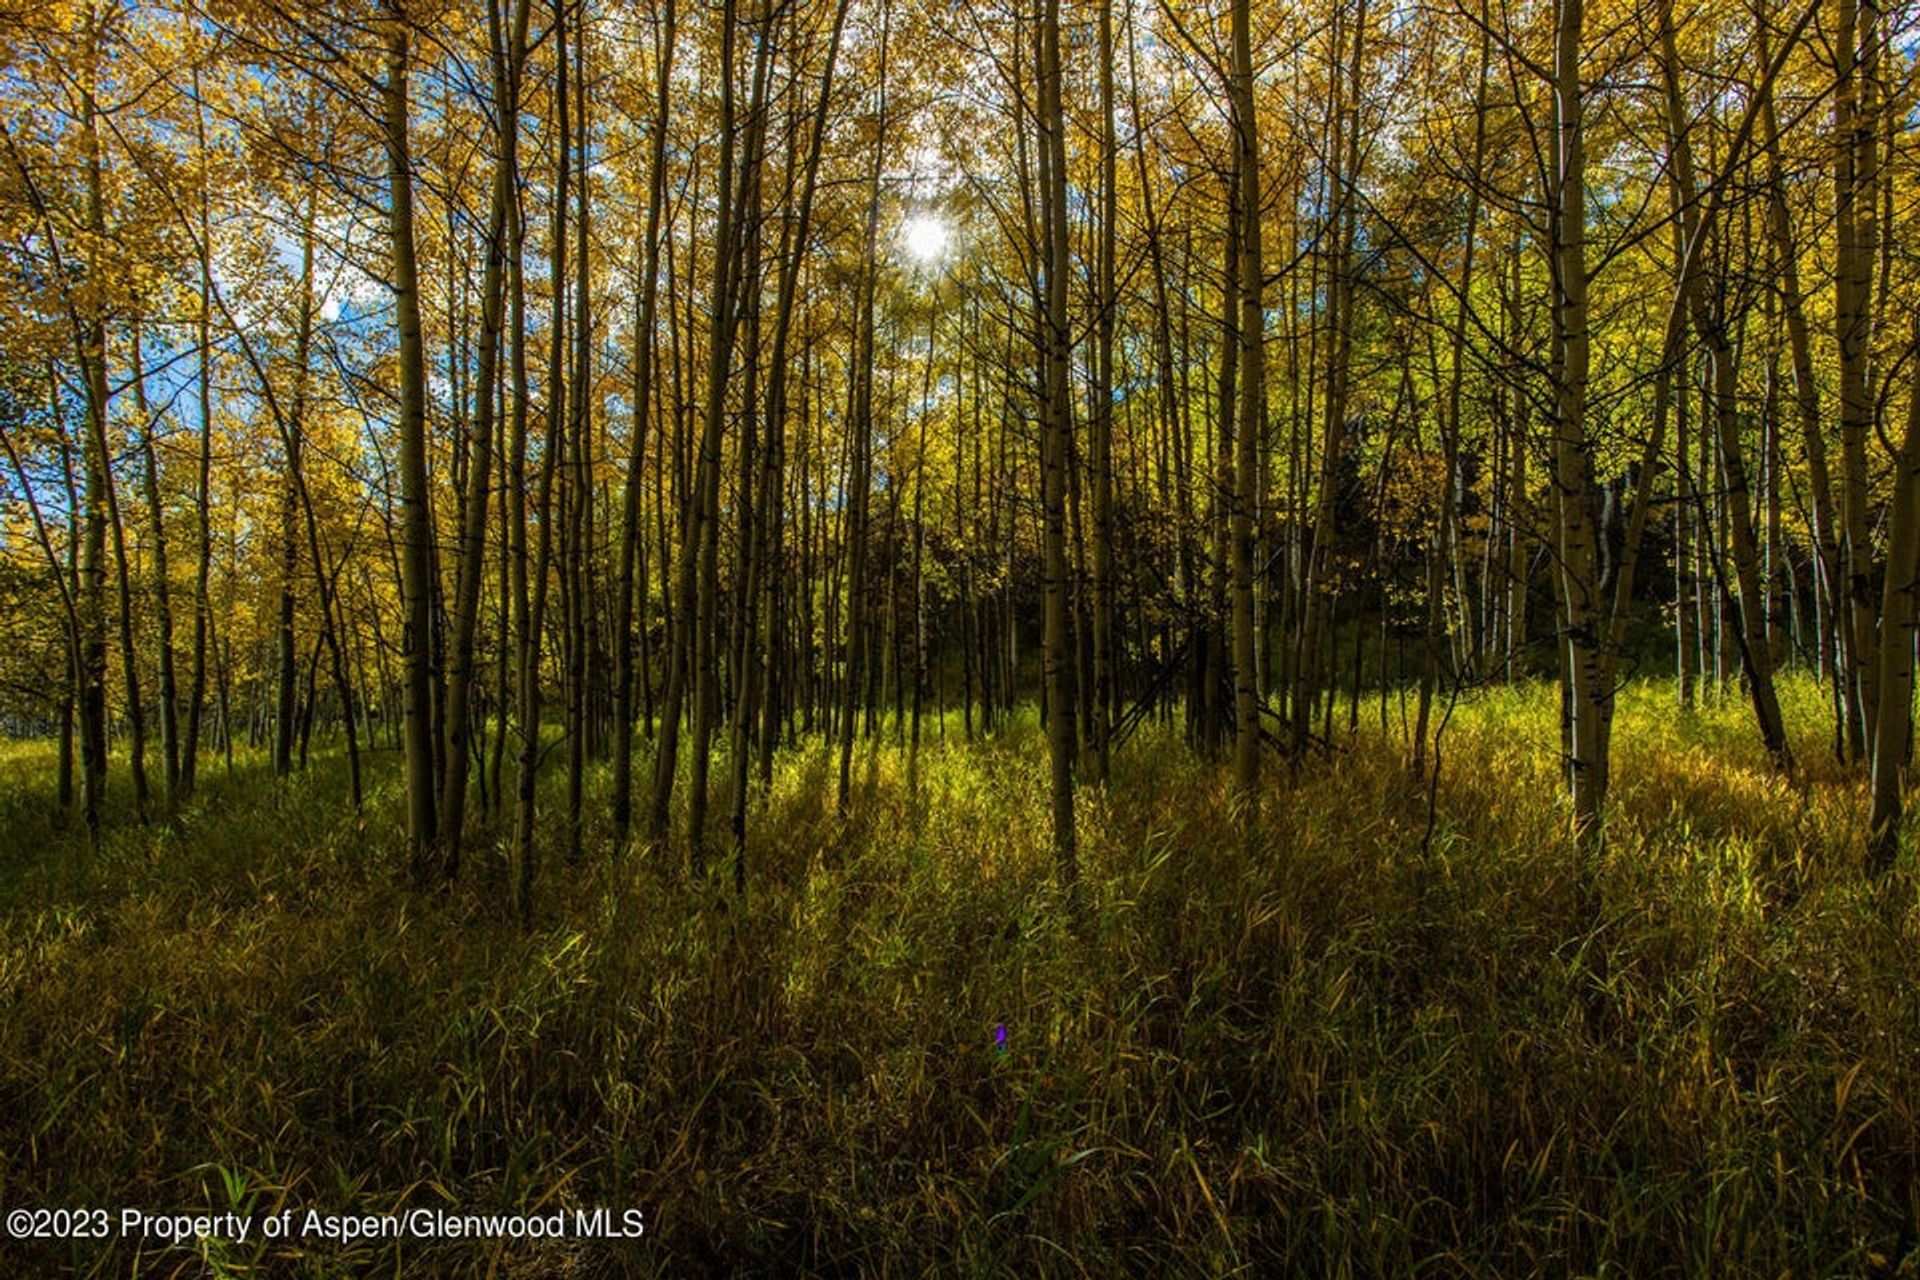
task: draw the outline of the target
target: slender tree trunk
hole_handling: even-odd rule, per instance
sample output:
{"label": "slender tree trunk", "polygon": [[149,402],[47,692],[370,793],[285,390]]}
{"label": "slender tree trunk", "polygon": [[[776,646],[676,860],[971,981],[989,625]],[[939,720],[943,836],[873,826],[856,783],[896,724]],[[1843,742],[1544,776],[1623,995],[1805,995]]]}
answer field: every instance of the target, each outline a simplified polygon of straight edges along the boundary
{"label": "slender tree trunk", "polygon": [[566,852],[569,865],[577,865],[583,853],[585,766],[591,746],[595,632],[592,625],[593,437],[589,398],[593,385],[592,359],[590,149],[586,59],[588,10],[581,6],[575,10],[572,52],[574,63],[574,166],[579,178],[574,187],[577,246],[574,258],[573,319],[570,335],[572,368],[567,405],[570,444],[563,501],[564,545],[563,578],[566,737],[568,750]]}
{"label": "slender tree trunk", "polygon": [[140,420],[144,494],[153,549],[151,582],[157,631],[158,692],[166,800],[169,811],[176,806],[180,787],[180,766],[177,713],[177,692],[174,656],[174,630],[163,501],[161,495],[159,466],[154,433],[157,424],[146,395],[140,324],[135,322],[132,332],[132,387]]}
{"label": "slender tree trunk", "polygon": [[936,362],[937,301],[929,308],[926,363],[924,367],[914,466],[914,495],[912,515],[911,581],[913,600],[913,685],[910,703],[909,768],[911,802],[918,804],[919,758],[924,701],[928,677],[928,648],[924,560],[925,496],[929,481],[927,473],[927,442],[929,422],[933,412],[932,391]]}
{"label": "slender tree trunk", "polygon": [[505,302],[508,214],[518,185],[519,89],[532,0],[515,0],[503,22],[500,0],[490,0],[488,7],[496,133],[500,154],[491,189],[481,300],[481,330],[471,428],[468,433],[465,504],[460,523],[446,706],[447,721],[440,798],[440,876],[451,879],[459,873],[464,830],[474,686],[479,674],[474,650],[483,575],[487,572],[486,531],[491,488],[495,406]]}
{"label": "slender tree trunk", "polygon": [[1234,0],[1231,11],[1233,124],[1238,148],[1237,173],[1242,224],[1239,293],[1241,316],[1237,334],[1241,349],[1235,478],[1231,523],[1232,633],[1236,728],[1235,778],[1251,829],[1257,809],[1261,734],[1259,693],[1256,684],[1253,560],[1259,513],[1255,510],[1264,422],[1264,325],[1260,158],[1251,50],[1249,1]]}
{"label": "slender tree trunk", "polygon": [[[272,764],[276,777],[283,777],[291,771],[296,712],[297,660],[295,629],[299,561],[298,498],[292,478],[298,461],[290,455],[284,459],[285,474],[282,484],[279,537],[280,545],[280,575],[274,668],[276,677],[275,734]],[[299,447],[298,436],[293,436],[291,447]]]}
{"label": "slender tree trunk", "polygon": [[[77,356],[84,386],[83,515],[79,577],[80,642],[78,648],[78,695],[84,815],[91,837],[99,837],[107,773],[107,651],[105,601],[106,581],[105,544],[109,497],[107,425],[109,391],[106,373],[106,321],[101,300],[93,299],[76,318]],[[92,76],[97,63],[98,15],[90,11],[88,22],[87,79],[82,102],[88,197],[87,223],[98,244],[105,239],[101,154]]]}
{"label": "slender tree trunk", "polygon": [[[752,110],[743,165],[742,227],[744,232],[736,324],[745,327],[742,349],[745,367],[742,397],[746,409],[737,426],[736,543],[735,590],[742,607],[734,611],[730,663],[733,674],[728,732],[731,791],[729,815],[735,892],[744,894],[746,825],[753,736],[762,689],[761,635],[764,616],[759,604],[766,574],[763,533],[772,492],[778,488],[778,478],[767,471],[765,442],[760,440],[759,349],[762,315],[764,176],[768,110],[762,86],[770,69],[770,60],[757,57]],[[775,39],[775,19],[768,17],[762,30],[762,49]]]}
{"label": "slender tree trunk", "polygon": [[1094,308],[1093,399],[1089,423],[1093,518],[1092,547],[1091,690],[1087,730],[1089,778],[1104,786],[1109,774],[1110,719],[1115,687],[1113,547],[1114,529],[1113,424],[1114,337],[1118,299],[1114,288],[1118,214],[1114,71],[1114,43],[1111,0],[1100,0],[1098,9],[1099,147],[1100,179]]}
{"label": "slender tree trunk", "polygon": [[1368,2],[1363,0],[1356,9],[1350,69],[1343,78],[1335,67],[1336,88],[1329,110],[1330,154],[1337,157],[1338,171],[1328,176],[1330,187],[1337,188],[1330,213],[1332,249],[1328,266],[1326,327],[1329,333],[1324,396],[1324,436],[1312,537],[1301,586],[1302,602],[1293,711],[1293,747],[1296,754],[1304,749],[1310,730],[1312,710],[1319,691],[1321,628],[1328,625],[1323,577],[1330,560],[1338,498],[1339,466],[1343,454],[1351,371],[1354,294],[1351,264],[1356,234],[1356,212],[1349,188],[1358,181],[1361,152],[1358,122],[1347,115],[1357,111],[1358,88],[1364,65]]}
{"label": "slender tree trunk", "polygon": [[1075,733],[1068,609],[1070,584],[1067,577],[1066,478],[1073,432],[1070,378],[1072,334],[1068,302],[1069,254],[1060,0],[1044,0],[1039,59],[1039,122],[1042,144],[1042,202],[1045,227],[1045,290],[1042,323],[1042,506],[1044,557],[1043,610],[1043,674],[1048,722],[1054,855],[1058,880],[1070,896],[1077,892],[1074,786]]}
{"label": "slender tree trunk", "polygon": [[144,824],[150,817],[150,791],[145,759],[146,743],[146,723],[141,694],[132,605],[132,571],[116,484],[109,465],[103,472],[116,568],[119,643],[128,722],[129,763],[137,820]]}
{"label": "slender tree trunk", "polygon": [[614,749],[611,806],[616,850],[625,850],[631,826],[635,658],[634,620],[636,563],[643,578],[645,554],[641,535],[644,465],[653,392],[661,225],[667,186],[667,135],[671,101],[670,90],[676,41],[677,11],[675,0],[666,0],[656,45],[657,76],[639,306],[634,343],[633,424],[622,518],[615,602]]}
{"label": "slender tree trunk", "polygon": [[757,654],[747,645],[733,741],[733,810],[731,817],[735,848],[736,889],[744,886],[744,850],[748,796],[748,735],[761,680],[766,691],[760,746],[762,783],[770,781],[773,743],[778,733],[778,699],[773,696],[779,661],[779,602],[785,592],[779,580],[779,550],[782,533],[789,350],[800,275],[810,244],[813,206],[848,3],[840,0],[835,10],[801,175],[797,214],[785,236],[780,262],[768,380],[760,488],[759,545],[752,557],[746,598],[751,602],[749,613],[764,611],[767,627],[764,652]]}
{"label": "slender tree trunk", "polygon": [[[1903,443],[1897,460],[1878,650],[1880,667],[1875,684],[1878,695],[1871,762],[1871,805],[1867,859],[1870,872],[1880,875],[1892,867],[1898,850],[1906,775],[1912,752],[1916,622],[1920,617],[1920,374],[1916,372]],[[1920,324],[1914,328],[1914,351],[1920,354]]]}
{"label": "slender tree trunk", "polygon": [[1834,231],[1836,260],[1834,319],[1839,358],[1840,428],[1842,451],[1842,565],[1849,601],[1854,664],[1848,735],[1857,757],[1865,757],[1867,745],[1877,741],[1872,720],[1878,701],[1873,683],[1879,668],[1875,646],[1878,600],[1875,591],[1870,527],[1867,446],[1876,415],[1867,376],[1871,333],[1870,291],[1875,233],[1873,218],[1875,143],[1869,84],[1861,72],[1861,51],[1875,40],[1871,0],[1862,23],[1859,0],[1838,0],[1835,97],[1837,152]]}
{"label": "slender tree trunk", "polygon": [[390,197],[389,226],[392,279],[399,333],[399,442],[403,540],[401,586],[404,615],[406,786],[410,859],[416,878],[426,878],[428,852],[436,837],[436,820],[431,656],[433,533],[426,463],[426,378],[414,238],[408,92],[410,28],[403,0],[386,0],[386,78],[384,88],[384,123]]}
{"label": "slender tree trunk", "polygon": [[1773,679],[1751,497],[1741,444],[1737,408],[1737,376],[1728,328],[1724,287],[1717,304],[1707,297],[1702,273],[1694,264],[1698,237],[1704,234],[1701,214],[1697,212],[1695,175],[1682,93],[1670,0],[1663,0],[1659,12],[1662,75],[1668,115],[1672,176],[1686,253],[1680,265],[1681,307],[1689,313],[1713,364],[1713,412],[1721,471],[1725,478],[1720,497],[1726,515],[1739,593],[1739,644],[1764,745],[1780,767],[1790,769],[1792,761]]}
{"label": "slender tree trunk", "polygon": [[852,751],[858,700],[866,668],[867,586],[871,452],[873,431],[872,374],[876,342],[875,308],[878,268],[876,247],[888,120],[887,79],[887,26],[883,15],[877,124],[869,173],[857,303],[851,396],[848,495],[841,535],[848,559],[844,597],[846,619],[839,724],[838,810],[843,818],[850,813]]}
{"label": "slender tree trunk", "polygon": [[[190,794],[194,788],[206,687],[211,608],[210,593],[212,546],[210,507],[211,491],[213,380],[211,251],[210,178],[202,174],[198,215],[199,298],[196,321],[197,371],[195,382],[198,416],[198,450],[195,493],[195,540],[194,619],[185,724],[181,753],[181,795]],[[208,156],[204,123],[204,106],[197,67],[193,74],[197,154]]]}
{"label": "slender tree trunk", "polygon": [[691,490],[684,500],[690,504],[680,555],[676,592],[678,621],[656,762],[650,836],[656,844],[665,840],[677,771],[680,722],[686,706],[689,680],[693,686],[693,791],[689,804],[689,854],[695,876],[704,873],[704,838],[706,755],[716,702],[712,656],[716,611],[719,470],[734,325],[734,276],[738,255],[734,67],[738,24],[736,0],[723,0],[721,19],[721,154],[716,188],[720,210],[714,238],[713,283],[710,296],[708,361],[703,420]]}
{"label": "slender tree trunk", "polygon": [[536,864],[533,840],[536,816],[536,782],[541,753],[540,653],[546,594],[549,506],[557,436],[550,416],[533,511],[542,524],[536,541],[529,526],[527,460],[529,441],[530,382],[526,356],[527,323],[524,276],[525,222],[518,199],[509,208],[512,250],[508,256],[510,317],[508,331],[511,402],[506,500],[511,569],[511,602],[517,735],[513,832],[510,850],[510,894],[523,926],[531,923]]}
{"label": "slender tree trunk", "polygon": [[[726,392],[740,324],[748,309],[748,290],[759,289],[757,208],[771,64],[770,6],[762,5],[754,22],[760,28],[751,69],[743,164],[723,164],[723,218],[715,252],[729,261],[716,268],[716,291],[709,350],[706,414],[701,451],[703,520],[698,541],[698,612],[694,642],[694,714],[688,813],[689,862],[696,878],[704,873],[712,740],[725,698],[718,572]],[[751,444],[744,446],[743,486],[751,480]],[[731,80],[729,76],[723,116],[732,130]],[[728,30],[734,26],[733,0],[726,0]],[[751,521],[750,513],[741,512],[743,523]],[[722,66],[732,66],[732,58],[723,58]]]}
{"label": "slender tree trunk", "polygon": [[1557,580],[1564,621],[1561,643],[1564,650],[1568,715],[1567,758],[1576,833],[1583,844],[1598,842],[1609,773],[1609,689],[1604,674],[1597,531],[1593,503],[1594,471],[1586,420],[1589,344],[1587,307],[1586,212],[1583,88],[1579,76],[1585,0],[1558,0],[1554,51],[1556,150],[1556,179],[1551,197],[1554,230],[1552,303],[1555,330],[1554,431],[1554,480],[1559,511]]}

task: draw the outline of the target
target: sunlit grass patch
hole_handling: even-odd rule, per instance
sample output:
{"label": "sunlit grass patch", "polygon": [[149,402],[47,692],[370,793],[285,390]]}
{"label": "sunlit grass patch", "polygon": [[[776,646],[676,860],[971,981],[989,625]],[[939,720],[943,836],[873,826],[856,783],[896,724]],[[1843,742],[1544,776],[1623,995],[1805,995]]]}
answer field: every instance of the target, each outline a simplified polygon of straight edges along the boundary
{"label": "sunlit grass patch", "polygon": [[[1905,871],[1876,887],[1859,876],[1859,779],[1825,759],[1817,722],[1796,722],[1797,776],[1774,773],[1735,694],[1677,712],[1669,686],[1650,682],[1623,695],[1607,844],[1589,868],[1568,842],[1551,688],[1485,689],[1461,701],[1441,739],[1438,793],[1412,772],[1397,716],[1337,733],[1324,759],[1268,762],[1259,829],[1248,843],[1226,766],[1188,751],[1178,725],[1146,724],[1117,756],[1109,789],[1080,791],[1080,911],[1058,893],[1047,821],[1044,740],[1030,711],[991,740],[925,732],[917,758],[886,734],[855,747],[852,813],[836,810],[837,754],[818,740],[783,748],[749,830],[746,897],[733,896],[724,818],[708,845],[714,885],[690,884],[681,847],[612,856],[599,768],[591,774],[585,860],[569,865],[560,838],[563,780],[543,779],[536,925],[524,932],[504,904],[501,841],[478,838],[459,886],[423,896],[405,884],[396,759],[370,758],[368,813],[347,818],[338,759],[279,783],[249,760],[211,772],[193,806],[145,829],[118,820],[97,851],[44,817],[54,775],[43,744],[0,746],[0,901],[0,1203],[508,1208],[631,1203],[647,1210],[648,1236],[622,1246],[514,1245],[498,1252],[499,1275],[836,1274],[1893,1274],[1914,1247],[1920,1161],[1920,932]],[[415,1247],[114,1254],[113,1273],[438,1276],[486,1269],[496,1255],[445,1243]],[[52,1274],[76,1259],[45,1252],[21,1265]],[[1818,708],[1819,691],[1793,680],[1788,705]]]}

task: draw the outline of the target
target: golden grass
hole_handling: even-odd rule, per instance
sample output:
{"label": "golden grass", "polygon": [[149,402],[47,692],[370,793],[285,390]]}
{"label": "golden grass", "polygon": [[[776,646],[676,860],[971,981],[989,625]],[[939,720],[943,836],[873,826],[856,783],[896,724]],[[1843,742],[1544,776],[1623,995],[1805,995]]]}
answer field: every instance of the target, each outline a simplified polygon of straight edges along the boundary
{"label": "golden grass", "polygon": [[1564,837],[1551,689],[1489,690],[1462,703],[1445,733],[1434,831],[1394,720],[1293,773],[1275,760],[1253,849],[1242,841],[1224,773],[1151,724],[1118,756],[1110,794],[1082,793],[1083,914],[1067,916],[1050,881],[1041,736],[1028,718],[992,741],[929,740],[915,765],[887,739],[857,758],[867,786],[851,824],[833,814],[833,762],[817,743],[786,752],[748,850],[748,898],[686,883],[677,855],[544,863],[537,927],[524,934],[504,911],[496,845],[453,892],[420,897],[401,886],[396,782],[384,760],[366,820],[346,821],[336,762],[277,785],[248,760],[165,828],[116,827],[97,852],[46,822],[52,763],[43,744],[0,744],[0,1205],[509,1210],[597,1204],[645,1209],[650,1231],[639,1243],[177,1249],[0,1247],[0,1274],[201,1276],[698,1275],[1892,1275],[1919,1267],[1920,935],[1907,865],[1878,887],[1860,878],[1862,788],[1823,753],[1820,691],[1797,681],[1787,691],[1805,767],[1794,780],[1772,774],[1735,696],[1683,716],[1653,683],[1622,695],[1609,839],[1588,886]]}

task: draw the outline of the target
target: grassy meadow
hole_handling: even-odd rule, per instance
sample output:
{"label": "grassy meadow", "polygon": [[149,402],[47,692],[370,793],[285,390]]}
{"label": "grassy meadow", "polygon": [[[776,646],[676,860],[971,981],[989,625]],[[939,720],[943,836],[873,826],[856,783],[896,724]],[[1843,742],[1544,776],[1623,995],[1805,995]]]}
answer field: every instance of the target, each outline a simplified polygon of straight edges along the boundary
{"label": "grassy meadow", "polygon": [[1230,806],[1227,767],[1193,760],[1175,728],[1148,724],[1118,753],[1110,792],[1081,791],[1082,910],[1062,911],[1050,879],[1043,738],[1031,717],[969,746],[951,712],[912,763],[890,736],[856,757],[866,791],[850,824],[835,817],[831,756],[817,742],[788,750],[748,848],[748,896],[688,883],[680,855],[609,858],[605,829],[590,827],[582,866],[558,859],[558,821],[547,820],[536,927],[524,932],[507,910],[498,845],[483,842],[456,888],[423,896],[405,883],[399,760],[376,759],[364,818],[350,818],[338,759],[276,784],[259,760],[206,761],[200,796],[172,822],[141,828],[116,815],[98,849],[51,826],[51,744],[0,744],[0,1205],[206,1211],[640,1208],[647,1230],[637,1241],[0,1244],[0,1277],[1188,1276],[1843,1276],[1920,1275],[1920,936],[1910,861],[1877,886],[1860,875],[1865,790],[1828,757],[1823,692],[1801,680],[1785,688],[1803,770],[1792,780],[1770,772],[1737,692],[1681,716],[1665,683],[1638,684],[1621,698],[1610,836],[1588,891],[1564,835],[1551,686],[1480,692],[1462,701],[1444,731],[1437,803],[1409,770],[1396,707],[1291,776],[1277,759],[1251,849]]}

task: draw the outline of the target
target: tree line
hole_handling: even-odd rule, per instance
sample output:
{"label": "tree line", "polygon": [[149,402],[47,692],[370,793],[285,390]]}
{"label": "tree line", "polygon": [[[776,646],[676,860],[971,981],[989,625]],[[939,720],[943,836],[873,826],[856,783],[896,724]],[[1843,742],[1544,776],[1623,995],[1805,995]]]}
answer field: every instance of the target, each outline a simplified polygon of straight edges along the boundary
{"label": "tree line", "polygon": [[[1396,687],[1415,773],[1433,770],[1450,700],[1491,681],[1557,679],[1571,833],[1589,851],[1603,833],[1616,691],[1670,657],[1678,704],[1737,688],[1777,769],[1797,769],[1776,686],[1783,670],[1807,668],[1832,695],[1831,751],[1870,783],[1869,864],[1894,860],[1910,751],[1920,538],[1920,368],[1915,327],[1912,13],[1854,0],[1688,6],[1677,0],[1452,0],[1439,6],[1064,2],[952,5],[929,0],[385,0],[378,6],[82,1],[6,13],[0,260],[17,306],[1,323],[6,708],[12,728],[59,738],[59,808],[87,824],[163,817],[190,796],[209,755],[256,747],[280,776],[305,767],[316,732],[363,804],[369,752],[401,755],[411,871],[424,884],[458,876],[482,832],[504,844],[515,902],[530,913],[539,854],[672,847],[746,885],[748,828],[783,744],[827,743],[841,811],[858,807],[857,742],[997,733],[1031,696],[1045,721],[1058,879],[1075,882],[1075,788],[1106,785],[1113,755],[1147,716],[1179,721],[1194,749],[1226,761],[1250,831],[1286,791],[1269,773],[1322,758]],[[558,813],[536,820],[545,766],[563,771]],[[131,800],[106,804],[116,752]]]}

